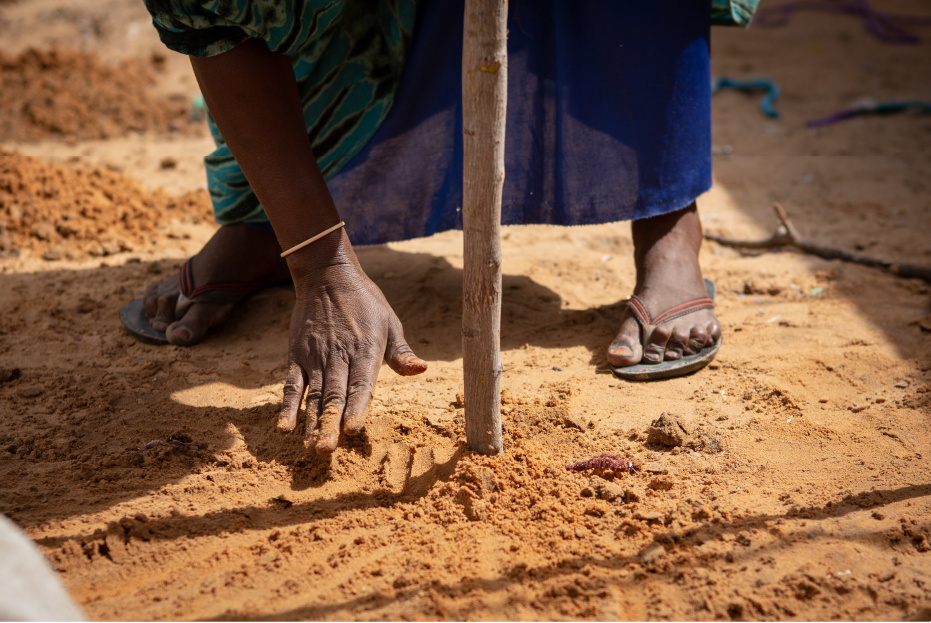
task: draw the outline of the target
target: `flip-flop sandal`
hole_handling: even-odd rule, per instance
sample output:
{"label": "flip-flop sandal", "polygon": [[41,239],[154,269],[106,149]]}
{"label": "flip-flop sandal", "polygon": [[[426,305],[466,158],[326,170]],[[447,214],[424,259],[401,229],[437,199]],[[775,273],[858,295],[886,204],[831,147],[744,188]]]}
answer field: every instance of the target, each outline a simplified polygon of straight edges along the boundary
{"label": "flip-flop sandal", "polygon": [[[197,303],[235,304],[250,294],[269,285],[262,282],[218,283],[195,287],[193,278],[192,257],[182,267],[180,277],[181,292],[176,304],[175,318],[179,318],[190,305]],[[141,342],[159,345],[169,344],[165,332],[154,329],[144,311],[143,298],[139,298],[126,305],[120,312],[119,317],[129,334]]]}
{"label": "flip-flop sandal", "polygon": [[[722,343],[723,335],[713,344],[692,355],[685,355],[676,360],[653,363],[644,362],[624,367],[612,367],[614,374],[621,379],[632,381],[650,381],[681,376],[692,373],[704,367],[713,360]],[[673,307],[654,317],[649,312],[637,296],[633,294],[628,301],[628,305],[641,327],[641,343],[645,344],[656,327],[658,325],[703,309],[714,309],[715,285],[705,278],[707,297],[692,300]]]}

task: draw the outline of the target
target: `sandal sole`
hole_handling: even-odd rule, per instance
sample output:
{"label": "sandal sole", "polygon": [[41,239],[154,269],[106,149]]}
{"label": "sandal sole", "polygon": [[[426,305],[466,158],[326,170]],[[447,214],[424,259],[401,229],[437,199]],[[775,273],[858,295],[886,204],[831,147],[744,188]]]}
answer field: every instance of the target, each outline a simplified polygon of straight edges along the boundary
{"label": "sandal sole", "polygon": [[143,299],[139,298],[129,303],[120,310],[119,317],[121,322],[128,333],[137,340],[148,344],[159,345],[169,345],[165,332],[154,329],[148,319],[144,312]]}

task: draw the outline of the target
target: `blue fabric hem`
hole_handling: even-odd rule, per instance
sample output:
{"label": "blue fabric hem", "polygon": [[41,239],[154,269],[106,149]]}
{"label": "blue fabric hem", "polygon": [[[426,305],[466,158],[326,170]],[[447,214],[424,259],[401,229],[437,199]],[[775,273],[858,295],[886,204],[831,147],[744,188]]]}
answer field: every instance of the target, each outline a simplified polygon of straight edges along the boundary
{"label": "blue fabric hem", "polygon": [[[635,217],[624,211],[613,210],[600,206],[595,206],[602,218],[594,222],[583,221],[554,223],[550,221],[531,221],[502,218],[502,225],[506,226],[525,225],[548,225],[556,227],[582,227],[636,220],[646,219],[671,213],[688,208],[693,203],[703,194],[709,191],[713,187],[710,179],[705,183],[697,186],[691,190],[683,193],[677,193],[672,197],[661,202],[638,207]],[[443,226],[432,229],[422,235],[394,240],[385,240],[359,233],[347,223],[347,233],[353,246],[372,246],[411,239],[426,238],[449,231],[462,231],[461,219],[457,224],[450,226]]]}

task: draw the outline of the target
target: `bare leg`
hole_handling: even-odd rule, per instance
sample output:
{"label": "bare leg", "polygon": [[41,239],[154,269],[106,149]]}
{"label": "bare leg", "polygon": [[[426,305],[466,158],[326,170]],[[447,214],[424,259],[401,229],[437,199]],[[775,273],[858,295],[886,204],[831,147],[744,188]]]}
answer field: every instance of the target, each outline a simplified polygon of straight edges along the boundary
{"label": "bare leg", "polygon": [[[341,433],[357,434],[361,429],[383,360],[400,375],[421,374],[428,366],[414,354],[404,338],[402,325],[377,286],[363,272],[344,229],[339,229],[287,256],[286,262],[295,284],[296,302],[292,317],[288,354],[289,371],[277,428],[284,433],[295,429],[302,404],[306,396],[306,448],[319,454],[330,454],[335,450]],[[263,40],[250,39],[227,52],[207,58],[191,58],[192,66],[208,106],[231,151],[271,221],[279,247],[287,250],[338,223],[340,218],[312,152],[293,69],[287,56],[271,52]],[[214,238],[221,254],[201,253],[194,260],[206,274],[225,271],[221,260],[231,261],[231,253],[242,251],[238,245],[260,245],[258,256],[233,259],[261,274],[275,274],[274,260],[266,264],[273,246],[271,240],[239,229],[224,229]],[[205,325],[214,322],[220,310],[203,305],[198,315]],[[196,337],[181,325],[176,329],[168,327],[177,339]],[[169,308],[171,296],[153,293],[157,317],[159,302]],[[241,273],[236,281],[246,280]]]}

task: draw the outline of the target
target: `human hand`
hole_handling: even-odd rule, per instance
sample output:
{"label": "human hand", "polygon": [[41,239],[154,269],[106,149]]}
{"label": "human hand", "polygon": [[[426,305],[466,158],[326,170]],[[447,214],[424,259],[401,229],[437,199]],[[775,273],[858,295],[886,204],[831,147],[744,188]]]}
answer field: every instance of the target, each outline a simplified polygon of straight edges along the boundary
{"label": "human hand", "polygon": [[280,432],[289,433],[295,429],[302,400],[306,390],[306,421],[305,448],[322,455],[331,454],[336,449],[341,431],[348,435],[357,435],[364,425],[366,408],[370,401],[383,359],[396,373],[406,376],[419,374],[427,370],[427,364],[414,354],[404,338],[402,325],[380,290],[365,274],[350,249],[337,261],[326,261],[323,266],[308,255],[288,260],[294,276],[297,299],[292,315],[289,342],[289,370],[277,427]]}

